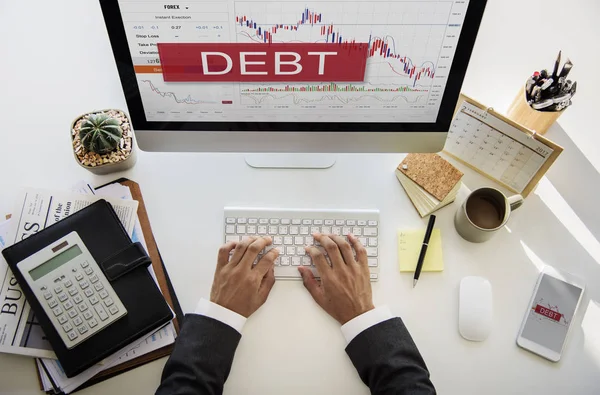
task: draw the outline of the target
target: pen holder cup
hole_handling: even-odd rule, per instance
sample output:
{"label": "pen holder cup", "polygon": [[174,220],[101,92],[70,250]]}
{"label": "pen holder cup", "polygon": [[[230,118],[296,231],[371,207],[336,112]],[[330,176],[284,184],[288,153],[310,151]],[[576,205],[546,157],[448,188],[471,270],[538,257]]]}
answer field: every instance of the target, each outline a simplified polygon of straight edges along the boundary
{"label": "pen holder cup", "polygon": [[509,108],[507,117],[513,121],[541,135],[545,134],[550,127],[555,123],[565,110],[550,112],[539,111],[532,109],[526,100],[525,89],[523,86],[519,93]]}

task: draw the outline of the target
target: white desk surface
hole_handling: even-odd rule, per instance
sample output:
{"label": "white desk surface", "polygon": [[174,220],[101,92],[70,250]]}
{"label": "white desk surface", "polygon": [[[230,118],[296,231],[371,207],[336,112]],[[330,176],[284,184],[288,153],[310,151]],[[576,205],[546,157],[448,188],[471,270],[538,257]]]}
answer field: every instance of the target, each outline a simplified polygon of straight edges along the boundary
{"label": "white desk surface", "polygon": [[[591,181],[578,179],[584,165],[598,186],[600,159],[595,153],[600,142],[595,125],[598,101],[594,95],[600,87],[594,71],[600,60],[595,43],[600,36],[597,20],[600,4],[592,0],[567,3],[559,1],[490,0],[463,89],[465,93],[501,111],[507,108],[527,75],[541,66],[551,67],[558,48],[575,61],[574,78],[578,78],[580,89],[573,105],[560,120],[572,147],[555,166],[565,170],[570,183],[560,191],[546,178],[494,240],[478,246],[461,240],[453,228],[452,215],[470,189],[489,182],[468,173],[457,202],[439,212],[437,226],[442,229],[445,270],[437,274],[424,274],[414,290],[411,275],[398,273],[395,236],[397,228],[419,228],[424,226],[392,172],[403,155],[339,155],[336,166],[326,171],[254,170],[245,165],[242,155],[141,153],[136,167],[123,175],[140,182],[156,238],[184,311],[192,311],[199,297],[209,295],[217,249],[221,243],[222,209],[225,205],[299,207],[377,208],[381,210],[381,281],[373,285],[375,304],[388,304],[394,313],[403,318],[427,363],[440,394],[600,394],[600,246],[596,221],[588,200],[598,198],[589,192]],[[76,115],[99,108],[126,107],[97,0],[0,2],[0,188],[0,214],[9,213],[19,185],[66,188],[83,177],[98,185],[119,176],[94,177],[74,163],[69,144],[69,124]],[[266,304],[248,322],[224,391],[229,394],[368,394],[346,355],[339,326],[314,304],[300,282],[277,282]],[[516,347],[515,338],[540,268],[544,262],[585,277],[589,287],[562,361],[555,365]],[[492,282],[494,295],[494,327],[491,336],[483,344],[464,341],[457,332],[458,283],[466,275],[483,275]],[[80,392],[84,394],[118,393],[149,394],[157,388],[165,358]],[[0,354],[0,394],[35,394],[40,393],[32,359]],[[560,35],[543,33],[543,22],[553,10],[560,10]],[[526,38],[531,32],[550,40],[535,44]],[[566,198],[576,186],[587,199]]]}

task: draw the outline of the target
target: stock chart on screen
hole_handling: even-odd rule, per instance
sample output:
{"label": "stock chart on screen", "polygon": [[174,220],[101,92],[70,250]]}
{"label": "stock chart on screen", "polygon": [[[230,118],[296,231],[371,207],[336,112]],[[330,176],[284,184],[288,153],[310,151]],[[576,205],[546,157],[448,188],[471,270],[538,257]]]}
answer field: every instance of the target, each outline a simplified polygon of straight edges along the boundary
{"label": "stock chart on screen", "polygon": [[[437,117],[468,6],[468,0],[430,1],[426,0],[396,1],[192,1],[167,5],[162,1],[148,0],[118,0],[147,121],[211,121],[300,122],[435,122]],[[368,43],[366,74],[363,82],[334,82],[330,81],[271,83],[164,82],[157,47],[157,43],[253,43],[267,45],[274,43],[329,43],[341,46],[356,43]]]}

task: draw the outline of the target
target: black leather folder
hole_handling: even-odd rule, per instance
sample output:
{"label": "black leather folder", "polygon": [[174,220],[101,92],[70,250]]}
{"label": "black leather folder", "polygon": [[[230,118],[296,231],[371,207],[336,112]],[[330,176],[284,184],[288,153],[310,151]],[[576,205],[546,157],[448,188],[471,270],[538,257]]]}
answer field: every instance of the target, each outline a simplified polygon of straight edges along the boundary
{"label": "black leather folder", "polygon": [[[68,377],[73,377],[136,340],[167,323],[173,319],[173,314],[147,268],[152,263],[141,244],[132,242],[110,204],[104,200],[100,200],[14,245],[4,249],[2,253],[20,285],[59,361]],[[17,267],[18,263],[73,231],[77,232],[100,267],[127,310],[126,315],[75,347],[68,350],[27,283]]]}

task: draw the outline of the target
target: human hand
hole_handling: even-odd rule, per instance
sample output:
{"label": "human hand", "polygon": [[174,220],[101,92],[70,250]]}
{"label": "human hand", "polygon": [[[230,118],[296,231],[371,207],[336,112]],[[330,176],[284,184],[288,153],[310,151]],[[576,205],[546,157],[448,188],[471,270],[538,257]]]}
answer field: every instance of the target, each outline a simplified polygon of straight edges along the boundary
{"label": "human hand", "polygon": [[[264,248],[272,243],[271,237],[253,237],[241,242],[228,242],[219,249],[216,271],[211,291],[210,301],[233,311],[247,318],[262,306],[266,300],[275,282],[274,271],[274,262],[279,253],[277,249],[270,249],[257,264],[253,265],[259,254]],[[233,249],[233,257],[229,258]]]}
{"label": "human hand", "polygon": [[[320,284],[315,278],[310,269],[303,267],[299,267],[305,286],[318,305],[322,307],[325,311],[343,325],[352,319],[374,308],[372,301],[372,295],[367,255],[364,247],[354,235],[347,235],[351,245],[341,236],[333,235],[313,234],[314,238],[319,242],[326,251],[331,261],[331,267],[328,263],[323,253],[315,246],[305,247],[318,271],[321,278]],[[354,248],[356,255],[355,259],[352,248]]]}

